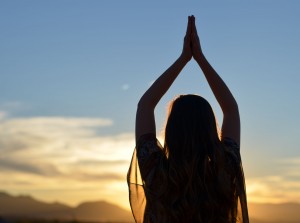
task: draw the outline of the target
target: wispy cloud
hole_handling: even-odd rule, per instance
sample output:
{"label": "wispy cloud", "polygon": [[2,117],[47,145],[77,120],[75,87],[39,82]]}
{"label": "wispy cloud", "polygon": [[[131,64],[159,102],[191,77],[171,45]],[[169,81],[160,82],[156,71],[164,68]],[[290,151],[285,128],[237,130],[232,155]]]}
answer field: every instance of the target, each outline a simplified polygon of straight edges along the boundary
{"label": "wispy cloud", "polygon": [[[32,118],[17,118],[5,119],[0,122],[0,181],[1,189],[10,191],[12,190],[21,192],[28,191],[33,194],[42,193],[44,197],[50,190],[52,194],[52,199],[60,196],[64,188],[68,188],[68,193],[73,193],[73,197],[71,201],[76,202],[87,198],[81,198],[75,195],[83,188],[90,188],[82,194],[87,197],[94,193],[100,195],[99,199],[111,196],[111,191],[104,185],[123,184],[122,191],[125,203],[127,202],[126,189],[126,174],[130,161],[134,144],[134,138],[133,134],[129,133],[107,136],[98,135],[97,130],[103,128],[113,125],[112,119],[52,117],[34,117]],[[54,191],[58,192],[54,195]]]}
{"label": "wispy cloud", "polygon": [[[134,135],[130,133],[104,136],[97,134],[99,128],[105,128],[114,124],[110,119],[93,118],[61,117],[5,118],[0,123],[0,181],[1,189],[21,193],[29,193],[43,199],[53,200],[54,199],[66,201],[73,204],[83,200],[94,199],[106,199],[128,207],[128,194],[126,180],[126,175],[134,147]],[[300,200],[300,157],[291,157],[276,161],[282,172],[261,176],[246,177],[248,200],[256,202],[276,202]]]}
{"label": "wispy cloud", "polygon": [[59,175],[59,172],[55,166],[51,164],[47,163],[43,163],[42,165],[38,163],[33,164],[29,162],[23,162],[19,160],[12,160],[7,157],[5,159],[0,157],[0,169],[3,171],[7,171],[12,173],[16,172],[20,172],[35,174],[44,176],[48,176]]}
{"label": "wispy cloud", "polygon": [[3,111],[0,110],[0,121],[4,119],[7,115],[7,113]]}
{"label": "wispy cloud", "polygon": [[279,202],[300,201],[300,157],[294,157],[292,158],[283,158],[274,162],[279,166],[281,171],[272,175],[265,176],[261,177],[254,177],[246,179],[247,185],[247,192],[251,201],[260,202]]}

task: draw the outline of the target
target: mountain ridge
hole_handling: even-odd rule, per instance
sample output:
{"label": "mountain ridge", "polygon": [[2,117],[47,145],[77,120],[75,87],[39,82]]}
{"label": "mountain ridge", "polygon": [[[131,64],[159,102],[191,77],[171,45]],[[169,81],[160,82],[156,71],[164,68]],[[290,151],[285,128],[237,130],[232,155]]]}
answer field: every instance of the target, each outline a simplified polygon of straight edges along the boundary
{"label": "mountain ridge", "polygon": [[[27,218],[51,220],[67,220],[65,221],[73,220],[89,222],[98,222],[102,221],[111,222],[115,221],[122,222],[134,222],[131,212],[115,204],[113,204],[104,200],[92,201],[86,201],[74,206],[67,205],[57,201],[49,203],[40,201],[29,195],[20,195],[14,196],[0,190],[0,217],[15,218]],[[281,222],[300,223],[300,203],[294,202],[285,202],[277,204],[267,203],[248,203],[249,214],[252,223],[270,223]]]}
{"label": "mountain ridge", "polygon": [[129,211],[122,208],[117,205],[110,203],[106,201],[93,201],[83,202],[78,205],[74,207],[64,204],[60,202],[55,202],[49,203],[40,201],[36,199],[31,196],[25,195],[13,196],[5,192],[0,192],[0,216],[5,218],[36,218],[50,220],[58,219],[65,220],[74,220],[94,222],[97,221],[115,221],[132,222],[133,220],[132,214]]}

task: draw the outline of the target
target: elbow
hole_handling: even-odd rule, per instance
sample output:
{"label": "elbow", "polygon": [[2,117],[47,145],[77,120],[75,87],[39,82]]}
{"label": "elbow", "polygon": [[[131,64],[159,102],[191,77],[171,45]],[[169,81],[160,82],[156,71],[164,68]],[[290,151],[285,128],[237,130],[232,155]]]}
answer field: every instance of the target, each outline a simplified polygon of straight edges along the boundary
{"label": "elbow", "polygon": [[155,107],[155,103],[150,100],[143,97],[139,100],[139,101],[137,105],[137,108],[140,109],[154,109]]}
{"label": "elbow", "polygon": [[138,103],[137,106],[138,109],[140,109],[146,106],[146,104],[144,100],[142,99],[144,98],[141,98]]}

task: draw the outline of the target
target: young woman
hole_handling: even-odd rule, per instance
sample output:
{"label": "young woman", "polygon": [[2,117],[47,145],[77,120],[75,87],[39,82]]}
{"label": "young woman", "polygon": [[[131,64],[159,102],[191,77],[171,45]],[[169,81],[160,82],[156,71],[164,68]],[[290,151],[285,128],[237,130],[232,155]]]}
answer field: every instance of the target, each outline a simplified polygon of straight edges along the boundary
{"label": "young woman", "polygon": [[[163,73],[144,94],[139,101],[136,116],[136,146],[128,173],[129,197],[133,215],[136,223],[222,223],[249,222],[244,179],[240,153],[240,122],[238,106],[232,94],[220,77],[206,59],[202,52],[195,24],[195,16],[189,16],[187,30],[181,54],[174,64]],[[156,138],[154,111],[157,104],[179,74],[185,65],[190,61],[192,57],[196,60],[203,72],[222,110],[224,116],[220,136],[218,132],[213,111],[209,103],[202,96],[192,95],[182,95],[173,100],[170,106],[165,129],[165,142],[163,147]]]}

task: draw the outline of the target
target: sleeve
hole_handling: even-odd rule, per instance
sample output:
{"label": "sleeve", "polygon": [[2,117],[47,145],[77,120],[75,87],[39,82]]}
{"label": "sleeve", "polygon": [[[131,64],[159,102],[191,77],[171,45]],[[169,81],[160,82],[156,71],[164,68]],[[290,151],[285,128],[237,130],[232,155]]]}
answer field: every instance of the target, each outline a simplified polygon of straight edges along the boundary
{"label": "sleeve", "polygon": [[222,140],[223,144],[227,147],[233,149],[234,153],[239,153],[240,149],[240,147],[235,141],[235,140],[229,137],[224,137]]}
{"label": "sleeve", "polygon": [[249,223],[248,209],[247,205],[247,201],[246,190],[245,181],[242,163],[240,152],[240,147],[232,138],[226,137],[222,139],[222,141],[225,146],[225,150],[228,155],[229,153],[229,156],[232,163],[233,161],[233,166],[235,166],[236,172],[236,182],[237,202],[237,222],[248,223]]}
{"label": "sleeve", "polygon": [[147,184],[145,185],[151,184],[157,165],[160,156],[162,151],[161,146],[156,138],[154,134],[147,134],[145,135],[140,137],[140,138],[137,145],[137,153],[138,161],[142,178],[144,185]]}
{"label": "sleeve", "polygon": [[143,221],[146,205],[146,198],[144,188],[146,185],[150,184],[155,173],[155,171],[159,157],[162,153],[161,146],[154,134],[147,134],[140,137],[134,150],[130,166],[127,175],[127,181],[129,189],[129,199],[132,211],[136,223],[142,223]]}

